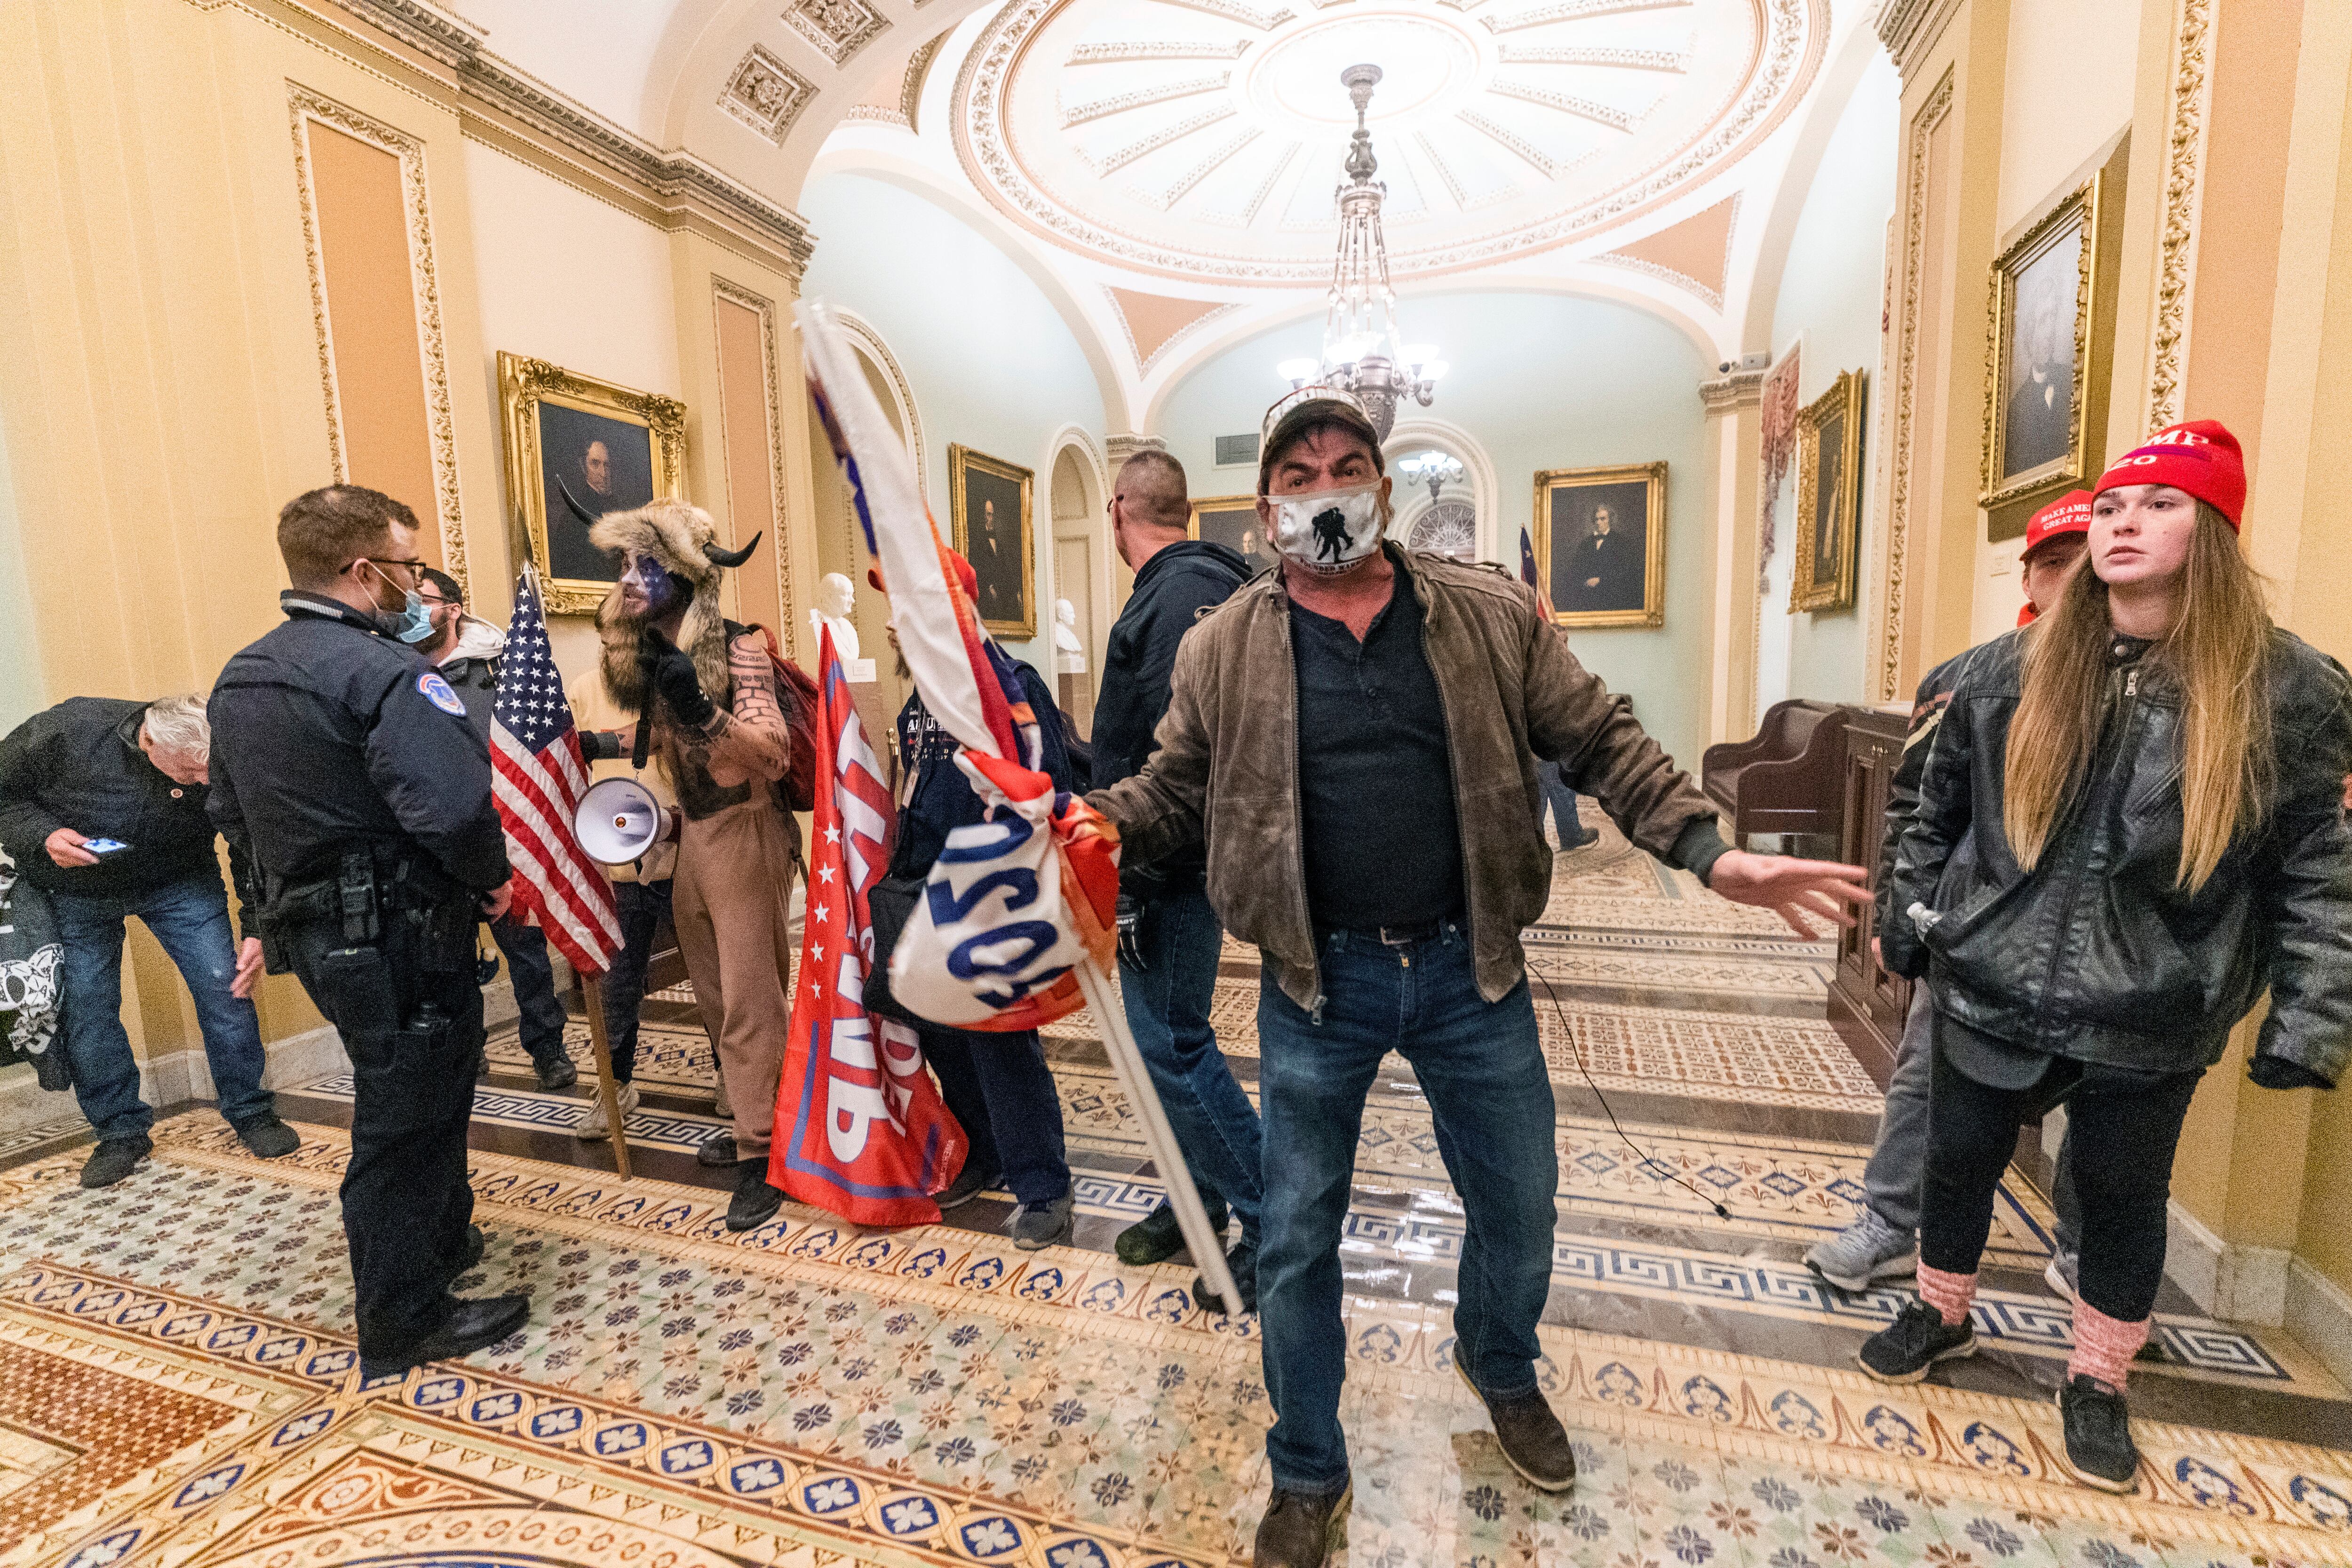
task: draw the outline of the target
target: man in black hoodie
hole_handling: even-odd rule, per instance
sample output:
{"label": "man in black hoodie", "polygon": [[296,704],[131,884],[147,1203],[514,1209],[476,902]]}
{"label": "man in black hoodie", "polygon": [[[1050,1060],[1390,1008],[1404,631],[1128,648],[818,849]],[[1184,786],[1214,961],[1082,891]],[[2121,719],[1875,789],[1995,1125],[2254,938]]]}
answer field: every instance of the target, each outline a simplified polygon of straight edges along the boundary
{"label": "man in black hoodie", "polygon": [[[1212,1221],[1223,1231],[1228,1210],[1242,1222],[1242,1238],[1228,1258],[1243,1300],[1222,1310],[1253,1310],[1261,1188],[1259,1118],[1216,1044],[1210,1018],[1223,931],[1204,891],[1205,854],[1198,847],[1154,865],[1123,864],[1119,901],[1121,992],[1129,1022]],[[1225,545],[1189,538],[1188,483],[1181,464],[1162,451],[1144,450],[1129,459],[1118,476],[1111,509],[1114,544],[1135,574],[1131,595],[1108,635],[1094,721],[1094,785],[1102,789],[1141,772],[1152,752],[1154,733],[1170,703],[1171,674],[1180,641],[1201,616],[1225,601],[1253,573],[1244,557]],[[1164,1203],[1118,1238],[1121,1259],[1141,1266],[1169,1258],[1183,1247],[1172,1210]]]}

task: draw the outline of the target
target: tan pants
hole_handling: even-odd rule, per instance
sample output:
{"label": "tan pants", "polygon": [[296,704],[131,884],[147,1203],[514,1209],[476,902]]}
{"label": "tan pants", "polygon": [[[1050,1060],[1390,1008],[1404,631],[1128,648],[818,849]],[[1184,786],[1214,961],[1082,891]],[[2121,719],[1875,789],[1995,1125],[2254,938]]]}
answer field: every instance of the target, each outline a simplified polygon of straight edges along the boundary
{"label": "tan pants", "polygon": [[672,913],[678,942],[706,1030],[714,1041],[731,1101],[739,1155],[744,1159],[765,1158],[770,1150],[780,1069],[787,1041],[790,1010],[788,910],[793,863],[791,825],[767,799],[756,798],[703,819],[682,822]]}

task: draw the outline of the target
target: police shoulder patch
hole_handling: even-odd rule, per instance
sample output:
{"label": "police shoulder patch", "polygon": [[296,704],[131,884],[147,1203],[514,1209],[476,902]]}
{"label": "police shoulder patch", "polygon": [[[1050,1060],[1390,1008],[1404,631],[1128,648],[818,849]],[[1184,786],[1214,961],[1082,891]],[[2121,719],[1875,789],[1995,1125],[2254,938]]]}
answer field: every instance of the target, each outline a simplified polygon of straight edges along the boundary
{"label": "police shoulder patch", "polygon": [[416,689],[428,700],[446,713],[461,718],[467,714],[462,701],[443,676],[436,671],[427,669],[416,678]]}

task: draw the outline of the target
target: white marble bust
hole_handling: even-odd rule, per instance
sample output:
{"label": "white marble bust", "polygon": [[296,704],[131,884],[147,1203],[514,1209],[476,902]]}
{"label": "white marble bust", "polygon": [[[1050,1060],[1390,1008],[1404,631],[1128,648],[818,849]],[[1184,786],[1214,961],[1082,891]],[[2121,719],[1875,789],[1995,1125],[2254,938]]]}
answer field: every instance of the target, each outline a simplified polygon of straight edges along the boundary
{"label": "white marble bust", "polygon": [[1057,673],[1069,674],[1085,673],[1086,662],[1083,646],[1075,631],[1076,611],[1073,603],[1066,598],[1056,598],[1052,637]]}
{"label": "white marble bust", "polygon": [[820,637],[830,629],[837,654],[845,666],[860,658],[859,637],[850,618],[854,608],[854,586],[850,579],[840,573],[826,574],[818,583],[815,606],[809,613],[813,630]]}

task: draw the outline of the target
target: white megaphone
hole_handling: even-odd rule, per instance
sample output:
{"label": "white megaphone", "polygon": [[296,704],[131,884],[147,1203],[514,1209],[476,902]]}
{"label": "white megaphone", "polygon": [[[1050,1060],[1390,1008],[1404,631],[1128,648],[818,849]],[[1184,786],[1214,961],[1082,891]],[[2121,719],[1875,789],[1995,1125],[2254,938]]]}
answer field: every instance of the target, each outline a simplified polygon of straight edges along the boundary
{"label": "white megaphone", "polygon": [[575,812],[574,831],[583,849],[598,863],[614,867],[630,864],[677,832],[677,819],[644,787],[631,779],[614,778],[594,784],[581,798]]}

